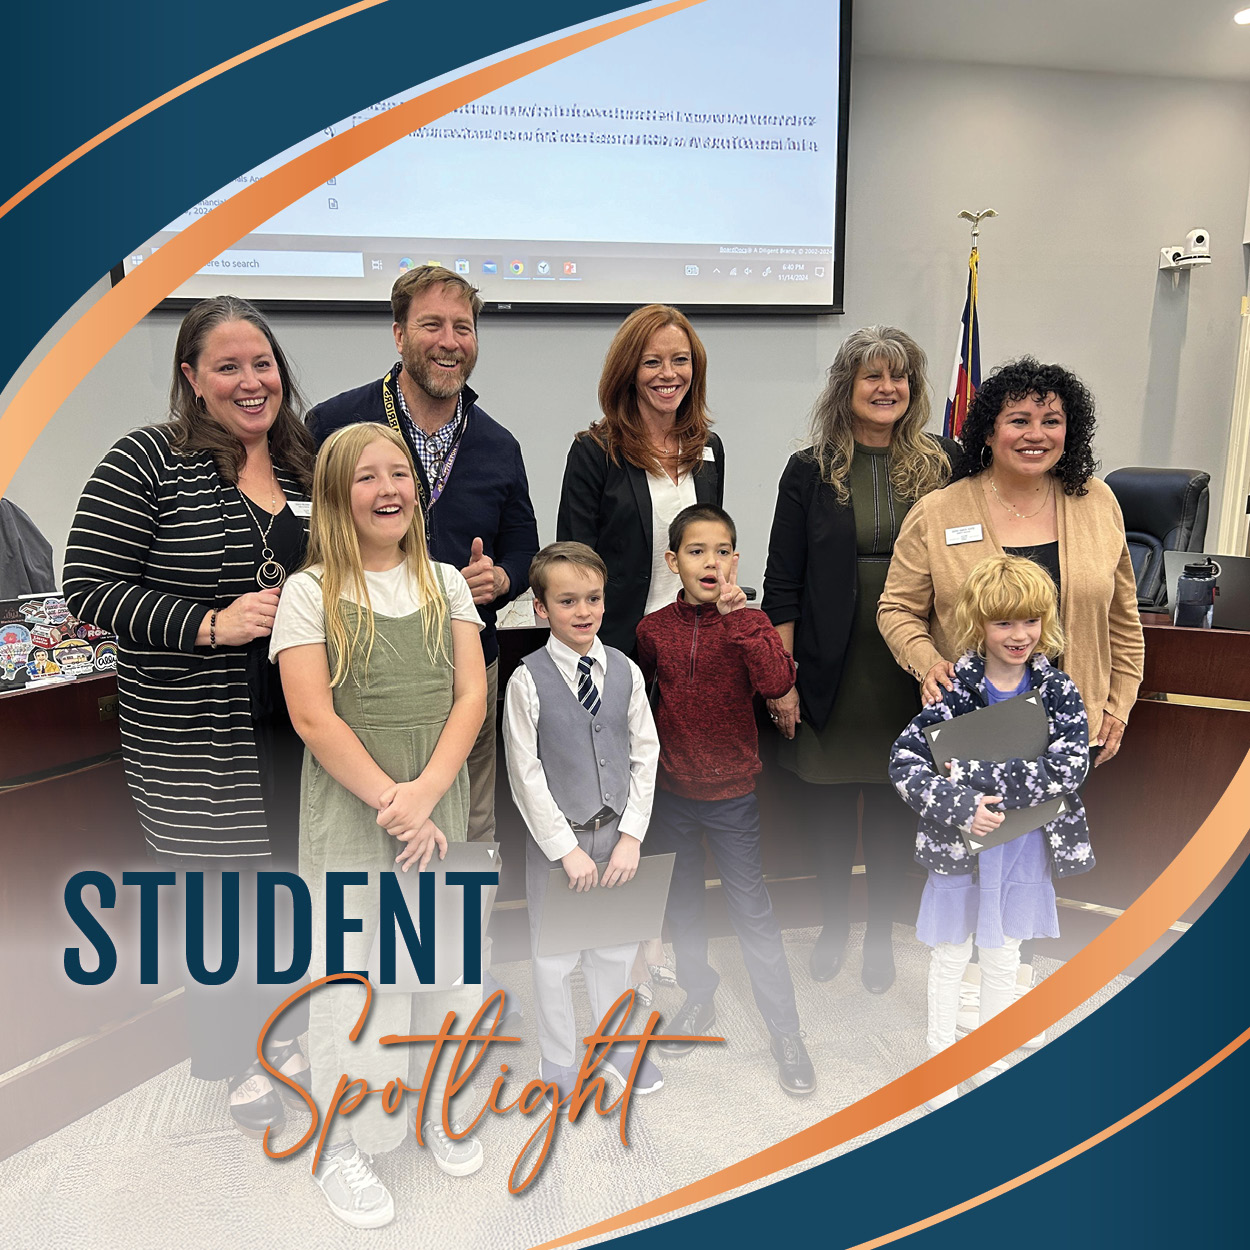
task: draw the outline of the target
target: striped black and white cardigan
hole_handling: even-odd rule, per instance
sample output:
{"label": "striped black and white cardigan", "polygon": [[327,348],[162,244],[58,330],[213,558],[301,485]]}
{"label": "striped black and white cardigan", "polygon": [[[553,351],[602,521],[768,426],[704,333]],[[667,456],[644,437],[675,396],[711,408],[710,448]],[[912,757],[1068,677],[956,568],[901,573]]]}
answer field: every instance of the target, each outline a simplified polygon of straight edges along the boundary
{"label": "striped black and white cardigan", "polygon": [[[84,489],[67,543],[63,590],[72,613],[118,635],[117,675],[122,749],[128,781],[151,855],[190,867],[196,858],[227,868],[270,855],[247,682],[245,647],[197,647],[194,640],[205,615],[256,589],[253,527],[238,493],[221,479],[209,452],[173,453],[166,428],[156,425],[127,434],[106,455]],[[294,477],[277,467],[276,474],[289,500],[308,498]]]}

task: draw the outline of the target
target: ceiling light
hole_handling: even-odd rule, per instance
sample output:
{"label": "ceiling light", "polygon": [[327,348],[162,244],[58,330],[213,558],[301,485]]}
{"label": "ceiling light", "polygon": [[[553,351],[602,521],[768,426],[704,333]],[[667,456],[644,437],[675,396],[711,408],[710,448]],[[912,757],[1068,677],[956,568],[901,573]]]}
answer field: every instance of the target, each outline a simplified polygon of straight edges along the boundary
{"label": "ceiling light", "polygon": [[1236,13],[1233,18],[1235,23],[1241,25],[1250,25],[1250,8],[1246,8]]}

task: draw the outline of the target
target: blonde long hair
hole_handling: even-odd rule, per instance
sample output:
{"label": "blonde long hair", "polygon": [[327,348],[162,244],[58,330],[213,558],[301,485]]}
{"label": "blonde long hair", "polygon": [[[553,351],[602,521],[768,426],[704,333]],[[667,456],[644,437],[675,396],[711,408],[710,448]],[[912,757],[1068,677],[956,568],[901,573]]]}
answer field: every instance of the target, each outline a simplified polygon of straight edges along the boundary
{"label": "blonde long hair", "polygon": [[[317,459],[313,479],[309,545],[306,566],[320,565],[328,647],[332,660],[331,686],[339,686],[351,670],[353,657],[364,635],[363,659],[366,670],[376,636],[375,623],[358,538],[353,524],[351,497],[355,471],[363,451],[373,442],[387,441],[402,451],[416,481],[411,457],[402,438],[388,427],[375,423],[358,423],[338,429],[324,444]],[[398,543],[423,606],[422,624],[426,646],[431,659],[447,658],[443,637],[448,604],[428,554],[424,530],[424,519],[418,502],[408,529]],[[353,629],[349,629],[342,596],[345,589],[358,606]]]}
{"label": "blonde long hair", "polygon": [[987,622],[1040,619],[1041,633],[1036,650],[1053,660],[1064,651],[1065,637],[1059,619],[1055,584],[1047,571],[1029,558],[1003,554],[985,558],[972,568],[962,588],[955,607],[956,645],[960,651],[973,649],[985,655],[985,627]]}
{"label": "blonde long hair", "polygon": [[859,366],[870,363],[884,364],[895,377],[907,376],[910,399],[908,410],[893,426],[889,450],[890,482],[897,496],[909,503],[947,484],[952,470],[949,457],[937,442],[923,432],[930,418],[929,392],[925,374],[927,363],[924,352],[910,336],[892,326],[870,326],[855,331],[843,342],[829,368],[827,385],[813,408],[810,426],[810,455],[817,462],[822,480],[833,489],[838,503],[844,506],[851,500],[848,482],[854,447],[852,395]]}

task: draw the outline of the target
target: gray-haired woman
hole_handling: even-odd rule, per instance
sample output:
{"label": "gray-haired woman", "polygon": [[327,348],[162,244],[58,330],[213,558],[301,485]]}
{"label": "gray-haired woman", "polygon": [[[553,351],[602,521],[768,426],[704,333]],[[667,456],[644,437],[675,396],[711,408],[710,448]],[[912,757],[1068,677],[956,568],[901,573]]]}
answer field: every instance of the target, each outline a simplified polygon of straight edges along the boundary
{"label": "gray-haired woman", "polygon": [[948,482],[956,445],[924,431],[930,417],[925,354],[909,336],[891,326],[858,329],[844,341],[828,371],[828,382],[812,413],[809,446],[792,456],[782,475],[771,534],[762,605],[798,663],[797,688],[768,707],[783,736],[779,762],[808,783],[830,787],[821,804],[833,817],[816,838],[815,870],[821,891],[824,926],[809,960],[812,977],[820,982],[831,979],[841,970],[849,928],[848,907],[860,795],[869,905],[862,979],[869,991],[881,994],[894,982],[891,921],[915,819],[888,784],[889,746],[919,707],[915,681],[897,667],[876,628],[876,609],[897,534],[908,509],[918,498]]}

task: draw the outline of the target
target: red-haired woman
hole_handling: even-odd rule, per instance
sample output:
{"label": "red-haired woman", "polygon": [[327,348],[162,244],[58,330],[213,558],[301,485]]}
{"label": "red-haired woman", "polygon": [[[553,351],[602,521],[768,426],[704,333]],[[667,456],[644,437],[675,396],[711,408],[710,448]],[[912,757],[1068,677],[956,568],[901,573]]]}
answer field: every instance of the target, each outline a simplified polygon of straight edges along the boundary
{"label": "red-haired woman", "polygon": [[576,436],[567,459],[557,519],[557,539],[581,541],[599,552],[608,569],[602,641],[631,655],[635,648],[635,630],[642,617],[675,599],[680,582],[664,563],[668,525],[681,509],[697,502],[723,504],[723,447],[711,429],[706,404],[706,352],[692,325],[679,310],[655,303],[635,310],[621,325],[607,353],[599,385],[599,402],[604,417]]}

